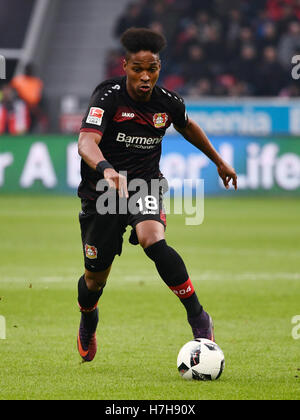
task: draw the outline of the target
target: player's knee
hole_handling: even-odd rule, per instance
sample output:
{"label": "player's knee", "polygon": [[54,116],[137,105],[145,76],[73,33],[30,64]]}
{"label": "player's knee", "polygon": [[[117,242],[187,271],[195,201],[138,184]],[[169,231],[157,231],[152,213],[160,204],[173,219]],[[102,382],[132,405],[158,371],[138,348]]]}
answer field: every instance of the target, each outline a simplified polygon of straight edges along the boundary
{"label": "player's knee", "polygon": [[160,233],[155,233],[155,232],[150,236],[143,236],[139,237],[139,242],[142,247],[144,250],[155,244],[163,239]]}
{"label": "player's knee", "polygon": [[144,249],[145,249],[158,242],[163,239],[164,239],[164,227],[162,224],[155,220],[147,220],[137,224],[136,228],[136,232],[139,243],[142,247]]}
{"label": "player's knee", "polygon": [[86,284],[89,290],[93,291],[97,291],[105,287],[107,280],[111,267],[111,265],[109,268],[103,271],[97,272],[91,272],[87,270],[85,272],[85,278]]}
{"label": "player's knee", "polygon": [[107,279],[103,278],[101,274],[102,273],[92,273],[95,275],[91,276],[85,276],[85,279],[87,287],[90,291],[98,291],[104,287],[105,287]]}
{"label": "player's knee", "polygon": [[140,244],[144,250],[162,240],[164,240],[164,230],[162,226],[163,225],[158,224],[154,226],[156,228],[148,229],[143,229],[138,231],[138,239]]}

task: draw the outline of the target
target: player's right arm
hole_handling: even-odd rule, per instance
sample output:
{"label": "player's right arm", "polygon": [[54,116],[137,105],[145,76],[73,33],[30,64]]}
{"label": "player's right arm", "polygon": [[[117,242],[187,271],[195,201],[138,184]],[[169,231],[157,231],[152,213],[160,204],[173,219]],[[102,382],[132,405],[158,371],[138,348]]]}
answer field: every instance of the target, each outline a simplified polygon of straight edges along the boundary
{"label": "player's right arm", "polygon": [[[99,144],[102,138],[100,134],[93,132],[81,132],[79,136],[78,143],[78,153],[87,164],[89,166],[93,169],[100,172],[99,164],[106,162],[105,158],[102,153],[100,147],[99,149]],[[127,178],[117,172],[112,168],[109,167],[104,169],[102,173],[104,178],[108,183],[110,188],[116,188],[118,191],[120,197],[124,197],[128,198],[127,183]]]}
{"label": "player's right arm", "polygon": [[78,153],[82,158],[92,169],[96,170],[96,166],[100,161],[104,161],[105,159],[98,145],[103,137],[99,134],[90,132],[82,132],[79,134],[78,145]]}
{"label": "player's right arm", "polygon": [[117,172],[109,162],[107,162],[101,150],[100,144],[104,132],[111,121],[116,101],[115,95],[116,91],[111,85],[111,84],[105,82],[97,87],[92,95],[88,109],[83,119],[78,142],[78,150],[79,154],[88,166],[99,173],[107,180],[110,187],[117,189],[120,197],[128,197],[127,184],[127,178]]}

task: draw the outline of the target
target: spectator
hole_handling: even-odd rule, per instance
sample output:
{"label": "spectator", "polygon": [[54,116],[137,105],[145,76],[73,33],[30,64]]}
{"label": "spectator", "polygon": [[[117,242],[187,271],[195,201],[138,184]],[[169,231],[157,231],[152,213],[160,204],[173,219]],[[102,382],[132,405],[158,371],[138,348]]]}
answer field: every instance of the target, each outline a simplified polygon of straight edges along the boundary
{"label": "spectator", "polygon": [[194,19],[195,24],[197,27],[198,37],[201,42],[205,42],[207,39],[207,35],[209,31],[211,26],[213,23],[210,16],[206,11],[202,10],[200,12],[196,13],[196,15]]}
{"label": "spectator", "polygon": [[216,76],[223,72],[226,64],[225,57],[225,51],[221,36],[220,30],[215,25],[211,25],[207,30],[206,39],[203,45],[205,49],[207,61],[209,64],[210,69],[214,74]]}
{"label": "spectator", "polygon": [[[162,76],[163,78],[166,73],[166,69],[165,67],[169,65],[169,59],[168,48],[164,50],[160,53],[161,60],[167,65],[162,67],[160,75]],[[164,28],[162,23],[158,21],[154,21],[149,24],[149,29],[150,29],[159,33],[163,35],[165,34],[164,32]]]}
{"label": "spectator", "polygon": [[192,84],[196,83],[200,79],[209,79],[213,75],[207,65],[207,62],[203,48],[198,44],[194,44],[189,47],[187,59],[183,67],[183,74],[187,83]]}
{"label": "spectator", "polygon": [[290,4],[283,4],[282,7],[282,12],[280,20],[277,22],[279,34],[281,35],[288,31],[289,24],[293,22],[295,19],[294,8],[292,3]]}
{"label": "spectator", "polygon": [[205,96],[209,96],[213,94],[213,91],[210,79],[206,78],[200,78],[195,84],[186,87],[185,94],[191,97],[196,96],[194,97]]}
{"label": "spectator", "polygon": [[125,11],[117,21],[114,30],[114,34],[118,39],[124,31],[131,27],[144,27],[148,26],[150,17],[145,12],[145,8],[142,8],[141,4],[137,2],[131,2],[127,7]]}
{"label": "spectator", "polygon": [[106,62],[106,78],[108,79],[116,77],[122,76],[124,75],[123,64],[124,56],[122,52],[121,52],[117,49],[113,49],[108,51]]}
{"label": "spectator", "polygon": [[27,104],[30,114],[30,118],[31,122],[30,127],[30,132],[37,131],[44,131],[47,122],[46,117],[43,110],[42,102],[43,84],[42,80],[35,75],[35,70],[33,64],[27,64],[25,67],[24,74],[16,75],[11,81],[11,86],[17,91],[20,98]]}
{"label": "spectator", "polygon": [[284,34],[280,40],[278,47],[278,56],[280,61],[285,68],[288,69],[290,68],[292,56],[300,49],[300,24],[298,21],[294,21],[289,24],[288,28],[288,32]]}
{"label": "spectator", "polygon": [[241,47],[244,45],[255,45],[256,40],[255,39],[254,33],[250,25],[243,25],[245,26],[241,27],[239,35],[239,39]]}
{"label": "spectator", "polygon": [[149,24],[149,29],[150,29],[161,34],[164,34],[164,28],[162,23],[161,22],[157,20],[158,21],[154,21]]}
{"label": "spectator", "polygon": [[226,52],[227,59],[231,61],[236,58],[239,53],[240,47],[240,42],[239,38],[241,29],[243,25],[243,20],[241,12],[237,9],[233,9],[228,12],[225,16],[223,23],[223,31],[224,33],[223,40]]}
{"label": "spectator", "polygon": [[246,83],[250,95],[255,95],[256,91],[257,82],[258,82],[257,70],[258,62],[257,57],[257,53],[256,48],[250,45],[243,46],[241,51],[240,56],[233,64],[232,68],[232,72],[236,79]]}
{"label": "spectator", "polygon": [[260,51],[264,50],[267,46],[271,46],[275,48],[277,47],[279,38],[277,31],[276,25],[274,22],[268,21],[262,25],[260,29],[260,33],[258,35],[258,40],[257,44],[259,48]]}
{"label": "spectator", "polygon": [[23,100],[22,100],[17,96],[17,92],[8,84],[5,84],[2,88],[0,103],[0,134],[6,134],[17,135],[24,134],[29,131],[30,124],[30,120],[28,108]]}
{"label": "spectator", "polygon": [[[226,51],[228,59],[234,60],[238,54],[239,56],[241,52],[243,48],[243,47],[248,45],[251,46],[256,47],[256,40],[255,38],[253,29],[249,26],[243,25],[242,27],[241,25],[239,32],[239,36],[231,46],[231,48]],[[225,52],[223,52],[222,60],[225,61]],[[220,40],[220,43],[222,43],[222,40]]]}
{"label": "spectator", "polygon": [[239,37],[241,29],[244,23],[243,20],[244,20],[242,15],[239,9],[231,9],[226,17],[224,21],[226,37],[229,42],[235,42]]}
{"label": "spectator", "polygon": [[261,96],[277,96],[283,88],[288,81],[284,69],[280,63],[277,58],[277,50],[273,46],[269,46],[264,49],[263,54],[262,60],[257,70],[258,74],[258,85],[257,94]]}
{"label": "spectator", "polygon": [[196,25],[194,23],[190,23],[179,33],[177,38],[174,43],[174,58],[173,56],[174,61],[181,60],[179,61],[184,61],[187,57],[187,53],[189,46],[193,44],[197,44],[199,41],[198,29]]}
{"label": "spectator", "polygon": [[176,29],[176,23],[178,19],[176,8],[172,7],[172,5],[167,1],[161,1],[157,0],[151,2],[151,10],[150,14],[151,18],[151,22],[160,22],[163,28],[166,39],[170,41],[173,37],[175,33]]}

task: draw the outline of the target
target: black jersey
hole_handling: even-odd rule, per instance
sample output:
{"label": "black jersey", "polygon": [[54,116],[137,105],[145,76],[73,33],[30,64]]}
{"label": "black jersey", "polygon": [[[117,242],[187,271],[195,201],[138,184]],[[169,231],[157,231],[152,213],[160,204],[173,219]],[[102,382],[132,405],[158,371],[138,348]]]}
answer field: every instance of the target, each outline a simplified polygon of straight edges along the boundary
{"label": "black jersey", "polygon": [[[81,132],[96,132],[102,136],[99,146],[106,160],[113,166],[116,171],[126,171],[128,180],[139,178],[149,181],[160,176],[159,163],[161,155],[161,143],[167,129],[172,123],[180,128],[185,128],[188,122],[184,101],[179,95],[158,86],[153,89],[151,99],[147,102],[136,102],[129,95],[126,88],[126,76],[108,80],[98,85],[92,95],[88,109],[82,121]],[[78,196],[93,199],[97,198],[96,185],[99,179],[103,178],[99,173],[89,167],[82,158],[81,165],[81,174],[82,180],[78,189]]]}

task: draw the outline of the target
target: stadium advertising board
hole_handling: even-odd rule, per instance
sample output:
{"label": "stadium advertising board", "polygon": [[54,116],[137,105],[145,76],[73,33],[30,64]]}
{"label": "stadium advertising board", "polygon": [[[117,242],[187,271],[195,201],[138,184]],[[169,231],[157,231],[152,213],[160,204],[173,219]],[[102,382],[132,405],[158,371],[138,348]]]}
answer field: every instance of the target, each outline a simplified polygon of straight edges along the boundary
{"label": "stadium advertising board", "polygon": [[265,100],[261,100],[248,98],[247,100],[205,100],[205,102],[198,102],[187,101],[187,108],[189,116],[197,122],[204,130],[209,135],[263,136],[278,135],[300,135],[300,101],[288,99]]}
{"label": "stadium advertising board", "polygon": [[[78,155],[76,138],[72,136],[39,136],[9,137],[1,136],[0,141],[0,193],[15,193],[19,192],[76,194],[76,189],[80,180],[80,159]],[[235,166],[238,176],[238,191],[233,194],[257,194],[268,195],[279,194],[300,195],[300,138],[230,137],[223,137],[217,136],[210,139],[227,162]],[[206,195],[227,195],[231,192],[225,190],[218,176],[214,164],[193,146],[179,136],[167,136],[163,142],[163,152],[161,162],[161,169],[172,187],[176,188],[182,186],[185,179],[193,180],[204,179],[204,189]]]}

